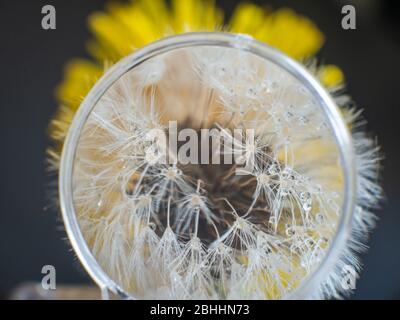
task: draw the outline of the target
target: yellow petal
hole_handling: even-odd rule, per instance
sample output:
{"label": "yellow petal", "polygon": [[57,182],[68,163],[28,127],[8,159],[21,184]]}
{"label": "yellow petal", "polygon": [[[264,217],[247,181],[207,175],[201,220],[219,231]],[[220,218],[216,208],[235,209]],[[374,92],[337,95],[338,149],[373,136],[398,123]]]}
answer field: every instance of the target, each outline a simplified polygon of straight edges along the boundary
{"label": "yellow petal", "polygon": [[105,47],[122,57],[130,53],[133,48],[132,43],[132,39],[131,35],[125,26],[112,15],[99,12],[90,15],[88,20],[89,22],[89,26],[100,42],[104,42]]}
{"label": "yellow petal", "polygon": [[64,79],[57,89],[56,94],[57,98],[63,103],[68,105],[71,109],[76,110],[83,99],[98,79],[103,73],[103,69],[97,65],[87,60],[81,59],[75,59],[66,65]]}
{"label": "yellow petal", "polygon": [[267,16],[265,21],[255,35],[257,39],[277,48],[294,58],[300,60],[305,59],[315,54],[321,47],[324,41],[324,36],[319,30],[313,22],[289,9],[281,9]]}
{"label": "yellow petal", "polygon": [[231,32],[248,34],[254,36],[264,20],[266,16],[265,10],[254,4],[250,3],[244,3],[239,5],[235,10],[229,23],[229,28]]}
{"label": "yellow petal", "polygon": [[327,65],[323,66],[319,73],[319,78],[323,85],[324,85],[329,88],[338,86],[344,83],[345,79],[344,75],[341,69],[338,67],[334,65]]}

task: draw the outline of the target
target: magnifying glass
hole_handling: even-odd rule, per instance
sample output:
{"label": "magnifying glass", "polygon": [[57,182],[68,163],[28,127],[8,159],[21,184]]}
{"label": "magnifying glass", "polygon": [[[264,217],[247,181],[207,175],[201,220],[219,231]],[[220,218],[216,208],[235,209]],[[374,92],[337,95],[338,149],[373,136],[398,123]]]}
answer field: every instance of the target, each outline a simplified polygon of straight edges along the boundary
{"label": "magnifying glass", "polygon": [[343,263],[342,258],[350,235],[356,195],[356,179],[355,154],[350,133],[336,104],[312,74],[299,64],[280,52],[247,36],[223,33],[190,33],[163,39],[136,51],[109,69],[90,91],[77,112],[68,133],[61,160],[59,189],[63,217],[69,239],[82,264],[107,297],[109,292],[128,299],[295,299],[316,297],[330,288],[330,277]]}

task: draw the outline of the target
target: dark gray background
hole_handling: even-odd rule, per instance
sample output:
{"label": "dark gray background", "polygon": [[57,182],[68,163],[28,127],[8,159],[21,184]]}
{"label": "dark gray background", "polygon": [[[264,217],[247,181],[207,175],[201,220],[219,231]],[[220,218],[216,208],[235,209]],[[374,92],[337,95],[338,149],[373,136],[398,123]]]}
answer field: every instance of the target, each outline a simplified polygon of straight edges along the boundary
{"label": "dark gray background", "polygon": [[[57,106],[54,97],[54,89],[61,79],[64,64],[72,57],[85,57],[84,43],[89,37],[86,25],[86,18],[89,13],[104,6],[105,1],[101,0],[46,0],[24,0],[5,1],[0,2],[0,73],[1,143],[0,168],[0,296],[5,297],[12,288],[21,282],[41,279],[41,267],[49,263],[57,268],[57,283],[72,283],[91,282],[65,241],[58,213],[54,208],[44,209],[51,203],[46,196],[46,189],[51,180],[45,173],[45,150],[47,146],[46,127]],[[326,63],[334,63],[342,67],[346,74],[348,82],[348,90],[361,107],[365,109],[364,115],[369,121],[368,129],[377,134],[385,155],[383,181],[387,199],[379,213],[380,221],[369,242],[370,250],[363,258],[365,266],[352,299],[400,299],[400,215],[398,211],[400,204],[399,194],[400,138],[399,104],[400,84],[400,10],[395,6],[396,0],[322,1],[281,1],[265,0],[256,2],[271,4],[276,8],[288,5],[313,19],[328,38],[321,55]],[[340,28],[341,15],[340,11],[341,5],[354,2],[357,9],[357,31],[345,31]],[[45,31],[41,29],[41,7],[46,4],[55,5],[57,12],[57,31]],[[229,13],[236,1],[216,1]]]}

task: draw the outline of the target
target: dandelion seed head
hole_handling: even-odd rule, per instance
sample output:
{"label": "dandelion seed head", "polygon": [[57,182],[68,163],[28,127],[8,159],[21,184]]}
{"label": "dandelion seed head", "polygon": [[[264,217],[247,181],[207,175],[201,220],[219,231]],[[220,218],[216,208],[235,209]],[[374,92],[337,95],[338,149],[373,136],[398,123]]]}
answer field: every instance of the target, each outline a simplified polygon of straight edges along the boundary
{"label": "dandelion seed head", "polygon": [[[86,241],[102,267],[128,293],[138,298],[199,299],[233,298],[248,299],[275,299],[288,297],[320,264],[334,239],[341,216],[341,207],[344,195],[344,179],[338,146],[325,116],[311,93],[291,75],[273,63],[237,49],[198,47],[187,49],[178,49],[142,63],[115,82],[97,103],[82,129],[74,163],[73,193],[78,220]],[[369,211],[381,189],[374,184],[376,153],[364,147],[370,141],[362,135],[357,145],[360,171],[358,199],[360,203],[356,221],[358,230],[371,227]],[[153,132],[171,134],[170,121],[176,121],[178,130],[188,129],[195,135],[203,129],[216,129],[224,139],[217,147],[211,143],[218,133],[207,138],[197,137],[192,152],[208,152],[207,156],[192,162],[179,162],[179,152],[171,147],[172,137],[162,143]],[[228,154],[237,156],[236,161],[253,164],[249,169],[233,161],[210,162],[216,156],[222,158]],[[337,288],[329,281],[320,284],[321,296]],[[178,140],[177,149],[184,147],[187,141]],[[253,129],[254,139],[244,131]],[[234,129],[241,129],[242,134],[235,136]],[[207,140],[207,149],[200,149]]]}

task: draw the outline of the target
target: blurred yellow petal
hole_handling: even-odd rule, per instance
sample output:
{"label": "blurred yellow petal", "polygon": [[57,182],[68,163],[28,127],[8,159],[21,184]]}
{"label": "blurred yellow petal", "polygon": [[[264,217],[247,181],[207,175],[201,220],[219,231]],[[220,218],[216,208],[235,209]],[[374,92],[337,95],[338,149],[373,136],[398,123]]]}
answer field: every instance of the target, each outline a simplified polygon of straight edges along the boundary
{"label": "blurred yellow petal", "polygon": [[130,49],[128,53],[132,52],[132,48],[139,48],[144,46],[162,37],[164,34],[154,27],[154,23],[151,17],[146,14],[139,4],[135,4],[131,6],[116,6],[111,9],[110,13],[114,18],[115,20],[119,21],[124,28],[127,34],[127,45]]}
{"label": "blurred yellow petal", "polygon": [[106,46],[104,44],[94,40],[90,40],[86,45],[87,50],[90,55],[96,60],[100,63],[102,63],[105,61],[109,61],[114,63],[118,61],[120,59],[120,55],[117,53],[111,50]]}
{"label": "blurred yellow petal", "polygon": [[290,56],[296,59],[301,60],[311,57],[322,47],[324,40],[324,36],[323,35],[313,22],[289,9],[281,9],[267,16],[264,23],[255,34],[255,37],[259,40],[264,42],[281,50]]}
{"label": "blurred yellow petal", "polygon": [[201,19],[201,2],[194,0],[172,0],[173,16],[173,21],[174,31],[177,33],[188,32],[192,31],[199,30],[200,23]]}
{"label": "blurred yellow petal", "polygon": [[201,31],[214,31],[220,29],[223,23],[223,13],[215,5],[215,0],[209,0],[201,1],[195,0],[172,0],[172,22],[173,30],[177,33]]}
{"label": "blurred yellow petal", "polygon": [[112,15],[104,13],[98,12],[89,16],[89,26],[99,41],[104,43],[106,47],[122,56],[129,54],[133,50],[132,42],[132,38],[127,28]]}
{"label": "blurred yellow petal", "polygon": [[151,0],[153,1],[146,0],[134,1],[136,0],[131,0],[132,3],[139,3],[142,9],[152,21],[153,25],[151,27],[157,30],[157,33],[163,36],[170,27],[170,19],[171,19],[169,10],[164,0]]}
{"label": "blurred yellow petal", "polygon": [[68,105],[72,110],[76,110],[81,102],[92,87],[95,82],[100,78],[104,70],[94,63],[83,59],[76,59],[66,65],[64,79],[57,89],[56,96],[64,105]]}
{"label": "blurred yellow petal", "polygon": [[321,68],[321,69],[319,73],[319,78],[323,85],[324,85],[329,88],[338,86],[344,83],[345,79],[344,75],[341,69],[338,67],[334,65],[326,65]]}
{"label": "blurred yellow petal", "polygon": [[204,30],[211,31],[218,30],[222,29],[224,21],[224,12],[215,6],[215,1],[213,0],[206,0],[208,1],[204,1],[204,6],[203,23]]}
{"label": "blurred yellow petal", "polygon": [[231,32],[248,34],[254,36],[259,28],[262,24],[266,17],[265,10],[254,4],[248,3],[244,3],[239,5],[235,10],[229,24],[230,30]]}

